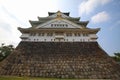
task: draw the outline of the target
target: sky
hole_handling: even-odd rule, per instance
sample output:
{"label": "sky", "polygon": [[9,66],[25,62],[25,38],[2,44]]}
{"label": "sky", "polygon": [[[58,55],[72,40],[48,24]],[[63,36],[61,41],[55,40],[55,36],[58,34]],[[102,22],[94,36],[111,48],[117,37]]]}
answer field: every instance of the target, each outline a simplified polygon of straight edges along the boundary
{"label": "sky", "polygon": [[97,33],[98,37],[98,40],[97,40],[99,44],[102,48],[106,52],[110,55],[114,55],[114,53],[119,52],[120,52],[120,6],[120,0],[0,0],[0,44],[3,43],[8,44],[12,44],[15,46],[17,46],[21,40],[19,37],[21,36],[21,33],[16,29],[19,27],[26,28],[31,27],[29,20],[38,20],[37,18],[38,16],[43,17],[44,17],[48,16],[48,12],[56,12],[59,10],[62,12],[70,12],[70,16],[74,17],[78,17],[82,18],[79,20],[84,21],[89,21],[89,23],[87,26],[87,27],[92,28],[101,28],[101,30]]}

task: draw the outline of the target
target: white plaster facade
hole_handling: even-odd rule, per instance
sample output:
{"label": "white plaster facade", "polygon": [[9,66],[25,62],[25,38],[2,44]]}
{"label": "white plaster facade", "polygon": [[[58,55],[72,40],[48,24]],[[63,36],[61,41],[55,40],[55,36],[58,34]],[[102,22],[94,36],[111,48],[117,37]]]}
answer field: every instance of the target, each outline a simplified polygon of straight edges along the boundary
{"label": "white plaster facade", "polygon": [[39,35],[39,33],[35,33],[34,35],[28,34],[23,34],[21,35],[22,41],[27,41],[42,42],[92,42],[96,41],[97,37],[97,35],[95,34],[87,34],[85,37],[82,33],[79,35],[74,35],[77,33],[69,33],[69,34],[71,34],[72,35],[67,35],[68,33],[62,33],[64,34],[60,35],[56,35],[55,33],[52,33],[52,35],[48,35],[48,33],[44,33],[44,35]]}

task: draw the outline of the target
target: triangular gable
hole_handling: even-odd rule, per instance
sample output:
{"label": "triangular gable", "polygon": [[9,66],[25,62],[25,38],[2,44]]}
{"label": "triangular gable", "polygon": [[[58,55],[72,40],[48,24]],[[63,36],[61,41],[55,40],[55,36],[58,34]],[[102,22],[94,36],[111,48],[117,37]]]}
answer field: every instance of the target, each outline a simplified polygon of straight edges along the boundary
{"label": "triangular gable", "polygon": [[35,28],[83,28],[81,26],[74,23],[68,20],[64,19],[55,19],[51,20],[45,23],[39,25]]}

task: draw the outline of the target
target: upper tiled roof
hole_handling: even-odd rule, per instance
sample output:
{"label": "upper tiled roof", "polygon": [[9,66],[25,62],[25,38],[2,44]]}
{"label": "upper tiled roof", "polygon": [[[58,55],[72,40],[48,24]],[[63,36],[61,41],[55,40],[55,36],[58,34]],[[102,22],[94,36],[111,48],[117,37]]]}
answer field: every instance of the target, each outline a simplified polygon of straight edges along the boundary
{"label": "upper tiled roof", "polygon": [[[49,17],[50,16],[57,13],[57,12],[48,12]],[[64,14],[68,16],[69,16],[70,13],[68,12],[61,12]],[[61,11],[57,11],[59,12]]]}
{"label": "upper tiled roof", "polygon": [[[69,14],[71,13],[67,12],[63,12],[57,11],[59,12],[48,12],[49,16],[47,17],[38,17],[38,21],[33,21],[31,20],[29,21],[33,28],[34,27],[35,27],[46,22],[56,18],[60,12],[61,16],[62,14],[66,16],[67,17],[63,17],[62,15],[62,18],[70,21],[76,24],[81,26],[81,25],[85,27],[86,27],[89,22],[90,21],[80,21],[80,17],[70,17]],[[56,15],[55,16],[55,14],[56,14]],[[53,17],[53,15],[54,15],[54,16]],[[51,16],[52,16],[52,17],[51,18]]]}

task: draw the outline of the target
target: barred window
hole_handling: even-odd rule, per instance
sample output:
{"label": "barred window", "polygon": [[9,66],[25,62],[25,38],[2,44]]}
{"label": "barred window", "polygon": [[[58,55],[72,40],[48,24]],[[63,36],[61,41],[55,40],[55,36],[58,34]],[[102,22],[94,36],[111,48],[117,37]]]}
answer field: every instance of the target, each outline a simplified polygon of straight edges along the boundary
{"label": "barred window", "polygon": [[47,36],[52,36],[54,34],[52,33],[47,33]]}
{"label": "barred window", "polygon": [[43,40],[46,41],[46,39]]}
{"label": "barred window", "polygon": [[53,27],[53,24],[51,24],[51,27]]}
{"label": "barred window", "polygon": [[35,36],[37,34],[35,33],[30,33],[30,36]]}
{"label": "barred window", "polygon": [[78,36],[81,36],[80,32],[79,34],[78,32]]}
{"label": "barred window", "polygon": [[72,33],[66,33],[66,36],[72,36]]}
{"label": "barred window", "polygon": [[88,36],[88,34],[83,34],[83,36]]}
{"label": "barred window", "polygon": [[74,33],[75,36],[81,36],[81,33]]}
{"label": "barred window", "polygon": [[51,27],[68,27],[68,25],[66,24],[51,24]]}
{"label": "barred window", "polygon": [[68,27],[67,23],[66,26],[67,27]]}
{"label": "barred window", "polygon": [[44,36],[44,33],[39,33],[38,35],[40,36]]}

